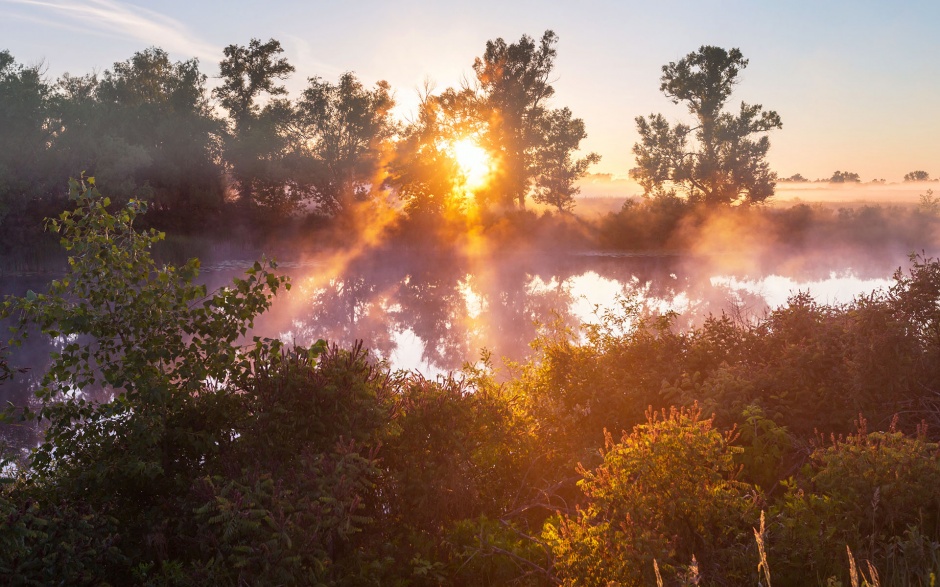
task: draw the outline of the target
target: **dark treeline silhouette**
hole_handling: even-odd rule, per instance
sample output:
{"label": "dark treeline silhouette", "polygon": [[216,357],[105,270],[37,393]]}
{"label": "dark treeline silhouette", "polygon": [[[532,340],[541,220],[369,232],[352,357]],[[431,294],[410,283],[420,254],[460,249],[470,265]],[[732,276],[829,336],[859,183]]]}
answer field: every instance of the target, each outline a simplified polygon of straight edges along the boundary
{"label": "dark treeline silhouette", "polygon": [[499,39],[487,43],[485,54],[474,62],[475,79],[461,88],[426,94],[415,120],[406,126],[392,119],[393,91],[385,81],[368,88],[352,73],[344,73],[336,83],[313,76],[299,97],[289,99],[282,82],[295,72],[277,40],[227,46],[220,64],[221,84],[209,94],[197,59],[173,63],[161,48],[149,48],[99,74],[65,75],[52,82],[44,77],[42,67],[18,65],[9,51],[0,53],[0,211],[6,243],[17,242],[7,227],[34,226],[63,206],[68,176],[94,176],[100,186],[121,199],[144,199],[152,206],[147,222],[175,232],[212,231],[223,223],[227,232],[240,223],[245,228],[270,228],[296,216],[341,217],[357,205],[392,193],[400,197],[410,215],[438,217],[445,210],[466,208],[453,191],[464,179],[455,159],[454,142],[468,138],[487,151],[495,164],[485,187],[476,190],[474,200],[489,205],[524,207],[527,197],[562,209],[571,209],[576,182],[599,157],[572,158],[585,134],[584,124],[567,109],[549,106],[557,36],[549,30],[538,42],[525,35],[515,44]]}

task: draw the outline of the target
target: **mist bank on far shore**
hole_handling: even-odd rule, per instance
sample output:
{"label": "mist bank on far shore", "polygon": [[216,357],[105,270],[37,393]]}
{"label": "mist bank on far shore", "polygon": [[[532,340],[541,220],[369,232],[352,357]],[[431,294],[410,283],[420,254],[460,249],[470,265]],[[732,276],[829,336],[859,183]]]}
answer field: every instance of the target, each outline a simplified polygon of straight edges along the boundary
{"label": "mist bank on far shore", "polygon": [[[940,193],[940,181],[883,183],[835,183],[815,181],[801,182],[778,181],[774,196],[767,202],[771,204],[782,204],[791,202],[822,203],[849,203],[862,202],[876,204],[917,204],[920,196],[930,190]],[[618,209],[620,204],[597,202],[593,200],[617,200],[621,202],[628,198],[642,198],[643,188],[629,177],[607,174],[590,174],[580,181],[581,194],[577,199],[576,212],[584,206],[592,210],[605,208]]]}

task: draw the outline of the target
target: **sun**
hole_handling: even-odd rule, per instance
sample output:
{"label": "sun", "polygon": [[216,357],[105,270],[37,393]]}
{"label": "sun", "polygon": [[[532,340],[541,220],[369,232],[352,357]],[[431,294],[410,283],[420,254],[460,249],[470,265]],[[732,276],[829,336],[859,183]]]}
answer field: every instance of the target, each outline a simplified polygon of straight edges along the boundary
{"label": "sun", "polygon": [[481,147],[471,138],[465,138],[453,143],[451,148],[455,159],[463,177],[465,186],[470,190],[479,188],[486,184],[492,169],[492,160],[486,150]]}

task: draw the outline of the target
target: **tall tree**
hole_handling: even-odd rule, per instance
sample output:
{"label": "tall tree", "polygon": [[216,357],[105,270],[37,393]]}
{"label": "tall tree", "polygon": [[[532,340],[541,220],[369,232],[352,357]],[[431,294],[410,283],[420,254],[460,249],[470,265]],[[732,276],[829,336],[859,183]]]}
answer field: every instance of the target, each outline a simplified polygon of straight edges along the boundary
{"label": "tall tree", "polygon": [[405,203],[406,212],[412,221],[422,218],[428,228],[441,229],[445,219],[459,217],[465,203],[464,199],[456,195],[459,185],[459,171],[454,154],[447,144],[462,134],[477,135],[478,123],[475,102],[476,98],[471,92],[449,89],[438,95],[433,95],[431,86],[426,83],[418,109],[417,117],[403,129],[401,138],[396,142],[394,152],[388,168],[386,183],[394,189]]}
{"label": "tall tree", "polygon": [[40,66],[28,67],[17,63],[9,51],[0,51],[0,204],[0,226],[4,226],[4,217],[26,210],[51,187],[46,166],[48,152],[47,145],[52,138],[52,130],[48,122],[52,87],[44,80]]}
{"label": "tall tree", "polygon": [[137,53],[129,60],[115,63],[112,70],[105,71],[96,91],[98,99],[107,112],[107,132],[119,134],[123,143],[142,149],[147,155],[147,163],[134,174],[135,185],[149,185],[153,209],[172,214],[176,223],[187,219],[202,221],[205,215],[219,208],[223,200],[222,171],[218,164],[218,143],[223,129],[220,121],[212,115],[205,86],[206,76],[200,73],[197,59],[173,63],[164,50],[154,47]]}
{"label": "tall tree", "polygon": [[220,62],[220,73],[223,83],[212,92],[231,115],[232,133],[226,142],[226,157],[231,165],[242,204],[259,204],[268,208],[290,208],[299,195],[284,183],[285,175],[283,167],[285,150],[288,145],[286,128],[293,116],[292,108],[287,101],[274,99],[263,105],[259,101],[265,95],[271,98],[287,94],[286,88],[276,82],[287,79],[295,69],[285,58],[279,56],[283,51],[279,41],[272,39],[265,43],[253,38],[247,46],[230,45],[224,49],[225,59]]}
{"label": "tall tree", "polygon": [[567,107],[551,111],[543,120],[543,134],[537,158],[539,173],[536,177],[533,198],[536,202],[554,206],[560,211],[570,211],[574,206],[574,196],[580,192],[580,188],[575,185],[577,180],[584,176],[589,166],[600,162],[600,155],[592,152],[580,159],[573,158],[572,154],[586,135],[583,120],[572,118],[571,112]]}
{"label": "tall tree", "polygon": [[676,104],[684,103],[695,120],[694,126],[680,124],[671,125],[660,113],[635,119],[641,140],[632,148],[638,164],[629,174],[643,186],[647,195],[675,195],[679,191],[691,202],[700,202],[710,205],[760,202],[773,195],[776,176],[769,168],[766,158],[770,145],[766,132],[783,126],[779,115],[773,111],[764,111],[761,105],[750,105],[742,102],[737,115],[724,110],[740,72],[749,64],[738,49],[727,50],[713,46],[704,46],[679,61],[663,66],[660,90]]}
{"label": "tall tree", "polygon": [[346,72],[335,85],[317,77],[309,78],[309,84],[297,104],[296,124],[301,146],[315,164],[313,176],[313,197],[322,210],[332,214],[347,208],[353,201],[365,198],[373,188],[378,186],[385,180],[382,175],[383,159],[390,148],[390,140],[397,130],[389,115],[394,103],[389,84],[382,80],[370,91],[350,72]]}
{"label": "tall tree", "polygon": [[[548,29],[538,42],[524,34],[518,43],[508,44],[501,38],[487,42],[483,57],[476,59],[473,66],[479,86],[478,107],[486,124],[483,145],[497,159],[497,176],[491,188],[502,201],[517,203],[523,209],[526,197],[539,177],[561,177],[567,175],[576,179],[598,158],[593,154],[579,162],[572,162],[569,155],[577,149],[581,139],[586,136],[581,119],[572,119],[570,111],[550,111],[547,103],[555,93],[550,81],[556,55],[557,35]],[[546,192],[544,180],[541,193],[556,193],[550,189]],[[560,140],[559,144],[547,144],[547,140]],[[570,189],[570,182],[562,191]]]}
{"label": "tall tree", "polygon": [[278,56],[283,50],[278,40],[271,39],[263,45],[259,39],[252,39],[247,47],[236,45],[230,45],[224,49],[225,58],[220,64],[220,74],[224,83],[212,92],[230,113],[236,126],[250,124],[253,116],[258,116],[261,110],[257,100],[264,94],[271,96],[285,95],[287,91],[283,85],[277,85],[277,80],[285,80],[296,70],[286,59]]}

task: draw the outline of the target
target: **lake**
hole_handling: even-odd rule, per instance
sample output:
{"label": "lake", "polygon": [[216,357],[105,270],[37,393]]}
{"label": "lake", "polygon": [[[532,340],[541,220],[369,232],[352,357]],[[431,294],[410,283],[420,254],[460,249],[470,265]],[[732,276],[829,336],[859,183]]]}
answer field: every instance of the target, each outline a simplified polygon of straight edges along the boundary
{"label": "lake", "polygon": [[[256,321],[253,334],[308,346],[320,338],[348,347],[358,340],[393,368],[416,370],[430,377],[479,361],[483,348],[492,353],[495,367],[505,372],[506,362],[526,360],[531,351],[529,344],[544,325],[577,328],[580,323],[597,321],[605,311],[617,311],[618,299],[634,300],[654,312],[677,311],[679,327],[698,324],[710,314],[731,313],[739,319],[754,319],[783,304],[794,292],[807,291],[822,303],[844,303],[890,285],[893,271],[910,263],[903,251],[800,251],[736,250],[731,247],[723,251],[683,255],[618,253],[599,251],[565,253],[515,249],[476,255],[446,251],[410,249],[345,252],[281,253],[280,271],[291,276],[293,288],[277,297],[271,310]],[[11,365],[30,367],[30,371],[0,386],[0,401],[21,404],[31,397],[52,350],[61,343],[33,335],[12,356]],[[206,258],[200,278],[211,289],[223,286],[250,266],[255,260],[254,251],[243,258]],[[2,293],[22,295],[29,290],[42,291],[52,275],[6,275],[2,279]],[[13,429],[3,433],[11,443],[27,446],[35,439],[35,429]]]}

